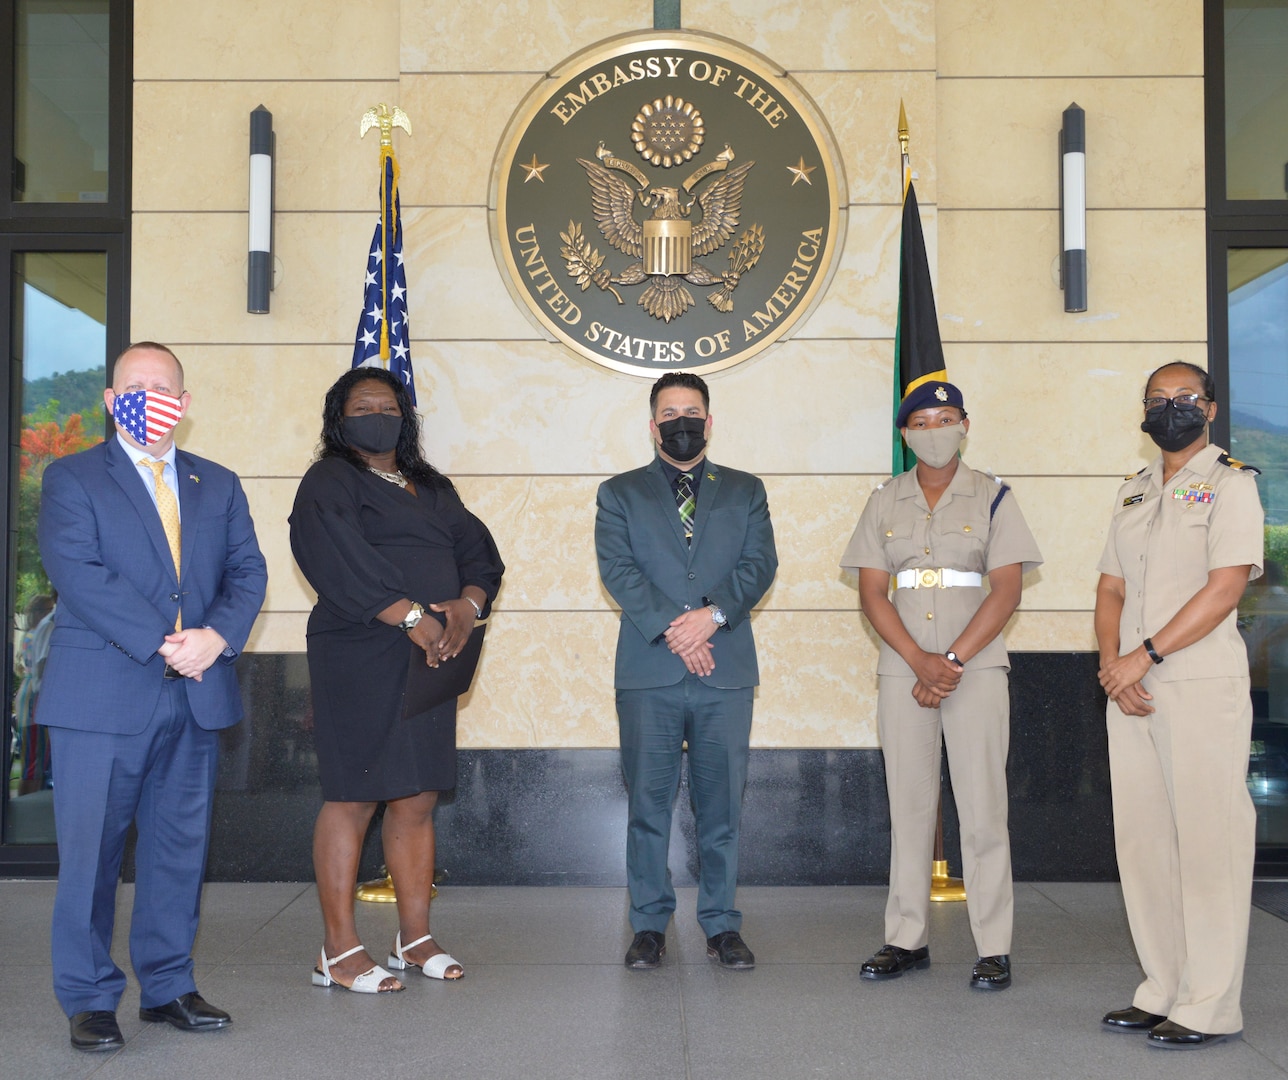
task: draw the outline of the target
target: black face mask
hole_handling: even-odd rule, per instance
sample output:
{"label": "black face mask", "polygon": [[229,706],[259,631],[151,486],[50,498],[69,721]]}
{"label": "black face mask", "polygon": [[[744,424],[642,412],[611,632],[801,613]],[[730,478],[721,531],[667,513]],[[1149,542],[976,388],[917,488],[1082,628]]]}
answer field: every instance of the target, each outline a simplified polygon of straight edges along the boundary
{"label": "black face mask", "polygon": [[381,413],[373,413],[358,416],[344,417],[342,423],[345,440],[351,447],[369,454],[379,454],[386,453],[395,449],[402,431],[403,417]]}
{"label": "black face mask", "polygon": [[1197,406],[1177,406],[1174,402],[1148,410],[1140,429],[1148,434],[1159,448],[1166,452],[1177,452],[1189,446],[1201,435],[1207,424],[1207,418],[1203,409]]}
{"label": "black face mask", "polygon": [[663,452],[675,461],[686,462],[694,460],[704,452],[707,442],[705,436],[706,418],[684,416],[661,422],[656,426],[661,437],[660,445]]}

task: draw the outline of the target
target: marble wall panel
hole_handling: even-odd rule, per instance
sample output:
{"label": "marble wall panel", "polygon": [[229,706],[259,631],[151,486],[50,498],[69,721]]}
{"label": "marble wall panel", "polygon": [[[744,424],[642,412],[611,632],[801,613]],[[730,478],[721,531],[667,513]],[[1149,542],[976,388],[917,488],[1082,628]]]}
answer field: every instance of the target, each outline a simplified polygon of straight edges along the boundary
{"label": "marble wall panel", "polygon": [[246,652],[271,654],[282,653],[304,653],[306,644],[307,611],[292,612],[270,611],[261,611],[254,625],[246,647]]}
{"label": "marble wall panel", "polygon": [[[902,204],[851,207],[841,260],[827,292],[805,324],[797,330],[796,337],[821,338],[893,338],[897,314]],[[932,278],[937,280],[937,210],[931,205],[920,205],[921,214]]]}
{"label": "marble wall panel", "polygon": [[269,5],[257,0],[226,0],[209,4],[176,3],[171,0],[135,0],[133,7],[134,37],[134,77],[139,80],[390,79],[398,75],[399,7],[397,0],[374,0],[365,4],[317,3],[310,0],[277,0]]}
{"label": "marble wall panel", "polygon": [[1057,211],[941,211],[939,215],[939,275],[936,296],[944,340],[973,341],[1200,341],[1206,339],[1206,237],[1202,210],[1091,211],[1087,217],[1089,311],[1079,315],[1064,313],[1062,295],[1053,276],[1059,249]]}
{"label": "marble wall panel", "polygon": [[497,605],[499,610],[531,612],[608,610],[612,602],[599,580],[594,544],[595,498],[601,476],[487,476],[455,478],[463,502],[490,528],[507,568]]}
{"label": "marble wall panel", "polygon": [[[653,454],[648,428],[648,394],[653,379],[609,371],[548,343],[428,342],[413,345],[428,456],[452,475],[486,472],[612,474],[645,464]],[[876,472],[889,466],[890,342],[795,340],[782,343],[750,362],[709,377],[715,429],[711,454],[716,461],[757,473]]]}
{"label": "marble wall panel", "polygon": [[[331,384],[351,366],[352,344],[263,346],[210,344],[175,347],[185,369],[186,386],[193,394],[193,405],[178,431],[178,439],[185,449],[216,460],[245,478],[299,478],[311,463],[320,435],[323,397]],[[137,324],[139,334],[149,336],[146,325]]]}
{"label": "marble wall panel", "polygon": [[897,133],[900,101],[904,103],[912,136],[910,151],[917,166],[917,198],[930,205],[937,201],[938,182],[936,120],[937,83],[933,71],[918,71],[800,72],[798,79],[830,126],[843,161],[851,204],[900,204],[902,197],[902,170]]}
{"label": "marble wall panel", "polygon": [[544,336],[510,295],[493,255],[486,209],[479,207],[449,207],[445,208],[410,208],[403,212],[405,265],[408,283],[410,323],[413,339],[534,340]]}
{"label": "marble wall panel", "polygon": [[1052,611],[1022,609],[1013,616],[1003,632],[1010,653],[1030,652],[1041,653],[1093,652],[1097,649],[1092,616],[1094,598],[1088,597],[1086,610]]}
{"label": "marble wall panel", "polygon": [[1004,477],[1073,474],[1114,476],[1134,472],[1154,456],[1157,448],[1139,429],[1143,385],[1150,371],[1176,358],[1206,367],[1207,349],[1204,342],[1125,342],[1093,343],[1036,342],[948,343],[944,350],[950,378],[962,388],[972,424],[964,456],[977,468],[987,468]]}
{"label": "marble wall panel", "polygon": [[841,612],[764,612],[757,615],[755,625],[761,681],[754,708],[752,745],[756,747],[804,747],[855,748],[877,746],[876,717],[876,668],[877,650],[857,611]]}
{"label": "marble wall panel", "polygon": [[941,76],[1076,76],[1201,75],[1203,71],[1203,4],[1165,0],[1089,0],[1072,6],[1059,0],[937,0],[935,15],[938,70]]}
{"label": "marble wall panel", "polygon": [[765,478],[779,564],[776,580],[762,604],[767,610],[790,611],[827,610],[857,610],[857,592],[854,578],[842,572],[838,563],[869,493],[881,477],[805,475],[778,475]]}
{"label": "marble wall panel", "polygon": [[652,0],[623,0],[609,5],[586,0],[515,0],[504,5],[480,0],[463,0],[450,4],[429,0],[401,0],[400,41],[403,72],[544,72],[564,58],[600,40],[616,34],[652,28],[653,8]]}
{"label": "marble wall panel", "polygon": [[255,525],[257,539],[268,568],[268,587],[262,610],[266,612],[308,612],[315,602],[315,594],[296,565],[290,547],[288,519],[298,485],[298,479],[260,479],[243,477],[243,485]]}
{"label": "marble wall panel", "polygon": [[363,275],[374,222],[374,213],[278,214],[275,223],[276,255],[281,264],[269,316],[246,313],[247,224],[245,214],[209,213],[151,213],[132,216],[131,320],[136,334],[144,327],[157,340],[171,344],[228,342],[300,344],[349,342],[351,346],[361,309]]}
{"label": "marble wall panel", "polygon": [[134,83],[134,163],[132,200],[134,211],[229,211],[244,215],[247,209],[249,112],[262,103],[272,113],[276,141],[275,212],[338,210],[378,210],[379,172],[374,136],[359,142],[359,119],[376,101],[397,101],[397,82],[308,81],[298,82],[167,81]]}
{"label": "marble wall panel", "polygon": [[936,55],[935,6],[932,0],[908,0],[895,4],[872,0],[849,0],[843,3],[803,4],[790,0],[683,0],[682,17],[684,28],[722,34],[756,49],[790,71],[809,70],[934,70]]}
{"label": "marble wall panel", "polygon": [[399,88],[400,103],[413,122],[414,138],[397,137],[401,172],[400,191],[404,208],[419,206],[486,206],[494,155],[512,114],[537,80],[532,74],[455,73],[447,74],[404,74]]}
{"label": "marble wall panel", "polygon": [[1087,147],[1087,199],[1089,208],[1203,208],[1205,201],[1203,110],[1203,80],[1196,78],[1108,78],[1104,79],[1000,78],[940,79],[937,84],[939,113],[938,167],[944,178],[938,201],[942,208],[1057,208],[1059,204],[1059,161],[1056,147],[1064,109],[1075,100],[1086,112]]}
{"label": "marble wall panel", "polygon": [[1007,477],[1044,559],[1042,566],[1025,577],[1023,607],[1044,611],[1066,611],[1089,610],[1094,606],[1094,594],[1099,575],[1095,569],[1103,549],[1115,495],[1122,482],[1121,476],[1091,477],[1087,476]]}

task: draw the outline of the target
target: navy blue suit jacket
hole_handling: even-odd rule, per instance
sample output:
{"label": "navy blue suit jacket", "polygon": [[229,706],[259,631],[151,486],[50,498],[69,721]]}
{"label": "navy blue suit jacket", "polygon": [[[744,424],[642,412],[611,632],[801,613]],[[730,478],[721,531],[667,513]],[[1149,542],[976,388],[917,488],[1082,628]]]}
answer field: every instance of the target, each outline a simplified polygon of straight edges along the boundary
{"label": "navy blue suit jacket", "polygon": [[235,656],[222,656],[198,680],[183,680],[196,722],[206,730],[232,726],[242,718],[241,702],[233,661],[245,643],[264,598],[267,576],[242,486],[231,470],[179,450],[176,455],[181,519],[181,580],[177,580],[164,529],[140,471],[113,435],[101,445],[51,463],[44,472],[39,527],[40,550],[46,572],[58,593],[57,611],[36,719],[42,725],[124,735],[141,733],[151,717],[162,690],[165,661],[156,651],[173,629],[181,607],[183,627],[212,627],[224,637]]}
{"label": "navy blue suit jacket", "polygon": [[764,484],[757,476],[705,462],[698,490],[692,544],[686,544],[674,494],[657,457],[649,465],[611,478],[598,488],[595,536],[600,576],[622,612],[615,668],[615,686],[619,689],[640,689],[678,684],[688,672],[682,660],[669,650],[663,637],[673,618],[711,602],[723,609],[729,623],[711,638],[715,670],[701,681],[719,689],[757,686],[759,675],[749,615],[773,581],[778,564]]}

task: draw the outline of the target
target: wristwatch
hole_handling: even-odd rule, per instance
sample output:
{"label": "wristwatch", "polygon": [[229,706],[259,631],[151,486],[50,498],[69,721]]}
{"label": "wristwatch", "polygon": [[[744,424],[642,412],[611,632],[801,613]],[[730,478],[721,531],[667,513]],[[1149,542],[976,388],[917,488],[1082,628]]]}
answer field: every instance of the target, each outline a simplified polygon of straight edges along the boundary
{"label": "wristwatch", "polygon": [[945,653],[945,658],[951,662],[960,666],[964,667],[964,662],[960,660],[960,659],[954,651],[950,650]]}
{"label": "wristwatch", "polygon": [[409,632],[418,625],[425,613],[424,609],[418,602],[412,602],[411,608],[402,621],[398,624],[398,628],[405,632]]}
{"label": "wristwatch", "polygon": [[720,607],[713,603],[707,605],[711,613],[714,624],[718,627],[724,627],[727,623],[727,617]]}

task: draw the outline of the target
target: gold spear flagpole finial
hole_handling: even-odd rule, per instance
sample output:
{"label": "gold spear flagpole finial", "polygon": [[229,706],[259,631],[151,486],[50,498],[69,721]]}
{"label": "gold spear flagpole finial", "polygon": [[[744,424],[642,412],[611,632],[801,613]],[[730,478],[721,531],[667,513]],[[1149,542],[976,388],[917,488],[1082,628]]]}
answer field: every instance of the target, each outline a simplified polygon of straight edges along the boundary
{"label": "gold spear flagpole finial", "polygon": [[900,103],[898,134],[901,151],[902,188],[905,197],[911,178],[911,172],[909,148],[909,130],[903,99]]}
{"label": "gold spear flagpole finial", "polygon": [[380,131],[380,144],[382,148],[392,147],[392,130],[395,126],[403,128],[408,135],[412,134],[411,122],[406,113],[398,106],[390,106],[382,101],[362,115],[360,126],[360,139],[372,128],[378,126]]}

